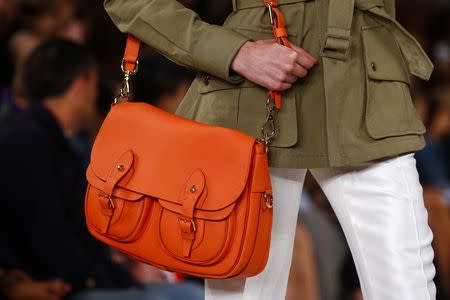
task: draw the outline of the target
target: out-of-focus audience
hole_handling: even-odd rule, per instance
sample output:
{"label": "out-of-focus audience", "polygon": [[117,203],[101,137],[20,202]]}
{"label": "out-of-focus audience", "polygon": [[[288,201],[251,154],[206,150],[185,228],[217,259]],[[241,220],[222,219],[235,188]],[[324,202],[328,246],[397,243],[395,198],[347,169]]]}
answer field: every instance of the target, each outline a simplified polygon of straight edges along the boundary
{"label": "out-of-focus audience", "polygon": [[32,50],[40,43],[46,39],[54,37],[61,37],[81,42],[84,40],[84,32],[81,24],[75,20],[75,15],[77,7],[75,0],[67,0],[63,1],[57,0],[40,1],[20,0],[15,0],[20,11],[21,28],[14,32],[9,41],[8,46],[15,70],[12,82],[12,94],[17,104],[22,108],[27,105],[24,88],[21,84],[24,80],[21,80],[22,72],[22,64]]}
{"label": "out-of-focus audience", "polygon": [[[203,280],[157,269],[139,262],[111,249],[92,238],[86,230],[83,210],[85,179],[84,174],[93,140],[121,84],[120,64],[125,36],[116,29],[103,9],[102,1],[80,0],[0,0],[0,58],[3,62],[0,77],[0,157],[2,189],[0,227],[0,298],[19,300],[188,299],[203,299]],[[415,35],[433,59],[435,70],[429,83],[412,80],[412,99],[419,115],[427,127],[427,147],[415,154],[434,239],[436,274],[435,280],[438,290],[438,300],[449,299],[450,291],[450,21],[450,2],[435,0],[397,1],[397,19]],[[325,196],[310,175],[306,177],[287,295],[287,300],[362,300],[362,294],[353,260],[338,222]],[[144,46],[140,59],[140,70],[131,83],[135,101],[143,101],[173,113],[187,91],[196,72],[179,66]],[[221,24],[232,10],[232,0],[180,0],[184,5],[195,10],[207,22]]]}
{"label": "out-of-focus audience", "polygon": [[[59,299],[67,294],[71,299],[179,299],[201,299],[203,291],[200,286],[188,283],[172,285],[167,281],[140,282],[126,266],[114,261],[109,248],[94,239],[88,234],[83,217],[83,197],[85,188],[84,169],[81,157],[73,148],[72,140],[88,129],[97,116],[98,68],[93,57],[84,46],[63,39],[48,39],[34,48],[27,57],[22,66],[23,85],[28,105],[26,109],[16,115],[0,132],[0,162],[7,171],[0,176],[3,186],[1,226],[1,239],[10,250],[11,257],[5,257],[4,271],[19,270],[27,278],[32,278],[38,281],[24,281],[32,287],[44,289],[53,295],[51,299]],[[14,299],[18,291],[17,285],[5,286],[5,294]]]}
{"label": "out-of-focus audience", "polygon": [[[433,246],[435,253],[434,261],[437,272],[434,280],[437,287],[437,300],[450,300],[450,20],[450,1],[415,1],[397,0],[397,18],[420,42],[433,60],[435,69],[430,82],[423,82],[412,77],[411,93],[418,115],[427,127],[426,140],[427,146],[415,155],[420,180],[423,187],[425,204],[429,214],[429,223],[434,235]],[[296,298],[300,299],[345,300],[359,300],[363,299],[355,265],[341,228],[326,197],[311,177],[307,175],[299,215],[299,223],[298,230],[306,231],[312,238],[313,255],[307,251],[293,253],[299,258],[306,256],[315,261],[317,271],[315,276],[316,284],[305,288],[311,291],[318,289],[318,296],[314,298]],[[289,289],[294,289],[311,275],[305,275],[301,278],[289,283]],[[309,263],[303,265],[303,274],[311,274]],[[291,279],[294,275],[294,265],[291,269]],[[309,238],[304,238],[302,242],[307,242]],[[300,290],[296,295],[304,295]]]}

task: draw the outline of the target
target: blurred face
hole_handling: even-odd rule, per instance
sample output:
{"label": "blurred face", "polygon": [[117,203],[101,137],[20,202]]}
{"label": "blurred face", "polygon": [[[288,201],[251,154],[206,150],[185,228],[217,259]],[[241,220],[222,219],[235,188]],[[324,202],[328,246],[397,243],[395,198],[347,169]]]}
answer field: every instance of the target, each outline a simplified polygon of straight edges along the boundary
{"label": "blurred face", "polygon": [[49,36],[59,35],[59,33],[64,32],[71,23],[73,21],[76,9],[75,4],[71,1],[66,2],[61,2],[55,10],[38,18],[35,22],[33,28],[38,31],[39,34],[46,37]]}
{"label": "blurred face", "polygon": [[78,133],[81,131],[86,130],[92,127],[92,123],[95,122],[96,114],[96,107],[98,95],[98,72],[96,68],[93,68],[87,77],[81,77],[77,79],[76,88],[74,91],[71,102],[73,107],[74,116],[73,121],[74,128],[76,132],[74,133]]}
{"label": "blurred face", "polygon": [[17,8],[16,4],[12,3],[11,0],[0,0],[0,17],[2,21],[0,25],[0,29],[3,31],[7,29],[6,28],[16,16],[17,12]]}
{"label": "blurred face", "polygon": [[446,105],[441,105],[441,106],[438,112],[435,116],[432,122],[430,130],[433,134],[435,137],[440,138],[445,136],[449,134],[450,132],[450,106]]}
{"label": "blurred face", "polygon": [[69,1],[67,2],[63,2],[59,5],[59,9],[57,10],[57,14],[54,16],[58,18],[57,19],[58,25],[63,26],[67,26],[73,19],[75,15],[76,9],[74,2]]}

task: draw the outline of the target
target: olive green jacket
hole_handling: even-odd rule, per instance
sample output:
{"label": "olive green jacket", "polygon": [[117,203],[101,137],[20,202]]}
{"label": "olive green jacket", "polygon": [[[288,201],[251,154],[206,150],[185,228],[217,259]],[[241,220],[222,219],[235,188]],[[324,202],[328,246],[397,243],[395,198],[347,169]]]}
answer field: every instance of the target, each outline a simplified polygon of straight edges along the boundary
{"label": "olive green jacket", "polygon": [[[375,159],[415,151],[424,147],[424,126],[418,117],[411,100],[409,74],[413,74],[425,80],[429,79],[434,66],[417,42],[395,19],[395,0],[279,0],[279,7],[285,13],[290,41],[302,47],[320,60],[304,79],[299,79],[293,87],[283,93],[282,106],[276,115],[276,134],[270,146],[269,163],[271,167],[309,168],[348,166]],[[237,129],[255,137],[260,137],[260,128],[265,118],[266,90],[235,73],[230,69],[231,62],[241,46],[248,40],[271,39],[272,35],[268,12],[260,0],[233,0],[233,11],[222,26],[211,25],[200,20],[197,14],[173,0],[105,0],[105,9],[121,31],[133,34],[176,63],[199,71],[189,90],[176,110],[175,114],[205,123]]]}

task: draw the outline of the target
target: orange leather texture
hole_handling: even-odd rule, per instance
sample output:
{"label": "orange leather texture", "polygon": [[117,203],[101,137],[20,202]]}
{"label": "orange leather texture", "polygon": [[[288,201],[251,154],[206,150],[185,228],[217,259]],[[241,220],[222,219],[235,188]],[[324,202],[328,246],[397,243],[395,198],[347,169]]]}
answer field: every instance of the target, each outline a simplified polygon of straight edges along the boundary
{"label": "orange leather texture", "polygon": [[[272,218],[272,190],[265,144],[242,132],[228,128],[206,124],[170,113],[146,103],[121,101],[112,106],[95,140],[86,174],[88,182],[85,198],[86,223],[91,234],[104,243],[141,261],[166,270],[208,278],[250,277],[259,274],[264,268],[268,259],[271,238]],[[122,66],[125,73],[133,73],[138,65],[137,60],[141,42],[129,34]],[[276,1],[271,1],[275,19],[273,26],[276,39],[281,44],[289,47],[282,13],[276,6]],[[281,93],[269,91],[269,96],[273,97],[278,108],[281,104]]]}
{"label": "orange leather texture", "polygon": [[267,262],[270,243],[273,210],[266,205],[264,193],[272,195],[267,156],[263,145],[250,136],[232,129],[210,125],[174,115],[146,103],[134,102],[122,102],[113,105],[96,138],[91,155],[91,161],[86,173],[89,185],[86,192],[85,207],[88,228],[92,235],[107,244],[142,261],[164,269],[208,278],[246,277],[253,276],[262,271]]}
{"label": "orange leather texture", "polygon": [[124,56],[123,61],[123,65],[124,71],[134,72],[137,68],[137,64],[139,52],[140,51],[141,41],[132,35],[129,34],[127,37],[126,47]]}

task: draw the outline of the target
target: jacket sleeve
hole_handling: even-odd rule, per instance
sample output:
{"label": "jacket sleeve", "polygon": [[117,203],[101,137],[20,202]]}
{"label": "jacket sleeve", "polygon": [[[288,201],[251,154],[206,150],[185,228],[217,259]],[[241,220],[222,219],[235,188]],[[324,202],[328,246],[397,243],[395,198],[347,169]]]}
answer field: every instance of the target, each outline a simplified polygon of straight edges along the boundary
{"label": "jacket sleeve", "polygon": [[239,48],[250,39],[230,29],[204,22],[199,18],[198,14],[184,6],[175,0],[104,0],[104,6],[107,12],[120,31],[130,33],[162,54],[179,65],[203,71],[232,83],[240,83],[244,78],[231,70],[230,66]]}

